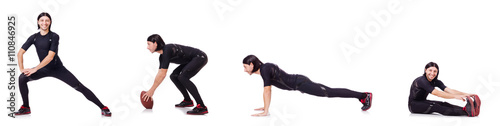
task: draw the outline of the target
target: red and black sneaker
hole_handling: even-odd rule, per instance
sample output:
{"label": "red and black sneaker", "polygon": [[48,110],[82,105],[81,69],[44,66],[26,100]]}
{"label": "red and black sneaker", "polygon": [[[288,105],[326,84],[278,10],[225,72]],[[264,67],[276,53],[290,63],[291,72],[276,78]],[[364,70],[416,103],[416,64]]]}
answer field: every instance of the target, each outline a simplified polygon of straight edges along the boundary
{"label": "red and black sneaker", "polygon": [[360,99],[360,101],[363,105],[361,109],[364,111],[366,111],[371,108],[372,101],[372,97],[373,97],[372,93],[368,92],[364,92],[366,93],[366,97],[364,99]]}
{"label": "red and black sneaker", "polygon": [[466,101],[467,99],[467,103],[466,105],[463,109],[468,115],[470,117],[474,117],[475,115],[475,109],[473,101],[471,97],[467,96]]}
{"label": "red and black sneaker", "polygon": [[31,112],[29,107],[20,106],[22,107],[16,112],[15,111],[15,115],[21,115],[30,114]]}
{"label": "red and black sneaker", "polygon": [[188,101],[184,100],[180,103],[175,105],[175,107],[190,107],[194,106],[193,101],[192,100]]}
{"label": "red and black sneaker", "polygon": [[473,104],[474,102],[475,110],[475,116],[478,116],[480,112],[480,109],[481,101],[478,96],[479,95],[473,95],[472,98],[474,100]]}
{"label": "red and black sneaker", "polygon": [[187,114],[194,115],[203,115],[208,113],[208,110],[206,106],[202,107],[199,103],[194,109],[193,107],[193,110],[187,112]]}
{"label": "red and black sneaker", "polygon": [[104,116],[110,117],[112,114],[107,106],[105,106],[105,107],[101,109],[101,114]]}

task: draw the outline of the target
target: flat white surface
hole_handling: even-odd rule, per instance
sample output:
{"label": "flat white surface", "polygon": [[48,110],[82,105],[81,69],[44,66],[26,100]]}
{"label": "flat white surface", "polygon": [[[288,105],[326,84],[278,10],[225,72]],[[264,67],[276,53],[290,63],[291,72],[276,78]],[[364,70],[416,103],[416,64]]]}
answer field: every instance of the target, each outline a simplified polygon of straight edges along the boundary
{"label": "flat white surface", "polygon": [[[52,30],[60,35],[59,56],[66,67],[106,105],[112,110],[114,116],[110,118],[101,117],[99,109],[79,93],[57,79],[45,78],[29,83],[32,114],[12,119],[6,116],[0,116],[2,125],[100,125],[104,126],[169,125],[267,125],[271,126],[328,125],[451,125],[455,126],[476,125],[494,125],[500,111],[496,107],[499,103],[500,82],[499,37],[500,31],[499,2],[491,0],[479,1],[467,0],[463,1],[399,0],[397,6],[400,12],[391,14],[387,25],[382,26],[371,13],[388,12],[394,1],[390,0],[376,1],[364,0],[344,1],[228,0],[140,1],[131,2],[121,1],[21,0],[1,1],[0,15],[16,14],[19,18],[18,49],[25,42],[27,37],[36,32],[36,16],[43,11],[49,12],[53,19]],[[209,114],[202,116],[189,116],[184,113],[192,108],[173,108],[183,97],[167,77],[154,94],[155,104],[153,110],[144,110],[139,101],[140,90],[149,90],[158,68],[158,54],[150,54],[146,48],[146,38],[153,33],[160,34],[167,43],[177,43],[198,48],[208,53],[209,62],[193,80],[209,110]],[[242,59],[249,54],[256,54],[262,61],[276,63],[287,72],[306,75],[312,80],[332,87],[347,88],[362,92],[374,92],[373,107],[365,113],[360,110],[361,105],[356,99],[324,98],[273,88],[270,117],[251,117],[254,108],[262,107],[262,80],[258,75],[249,76],[243,72]],[[407,108],[407,99],[411,82],[424,72],[424,65],[431,61],[437,62],[440,67],[440,78],[448,87],[466,92],[479,94],[482,99],[481,116],[473,118],[410,114]],[[365,26],[371,26],[371,32],[376,32],[363,47],[354,44],[358,28],[366,34]],[[33,45],[25,55],[25,68],[33,67],[39,63]],[[349,56],[350,62],[341,50],[344,44],[352,46],[360,51]],[[429,95],[429,99],[445,101],[462,106],[463,102],[456,100],[446,100]],[[213,4],[224,6],[222,17]],[[2,18],[0,29],[6,31],[6,19]],[[0,89],[1,96],[7,97],[7,89]],[[1,52],[6,52],[6,44],[2,44]],[[1,38],[5,38],[6,32],[0,32]],[[2,80],[6,81],[7,74],[2,74]],[[23,104],[19,95],[17,104]],[[178,65],[170,65],[171,70]]]}

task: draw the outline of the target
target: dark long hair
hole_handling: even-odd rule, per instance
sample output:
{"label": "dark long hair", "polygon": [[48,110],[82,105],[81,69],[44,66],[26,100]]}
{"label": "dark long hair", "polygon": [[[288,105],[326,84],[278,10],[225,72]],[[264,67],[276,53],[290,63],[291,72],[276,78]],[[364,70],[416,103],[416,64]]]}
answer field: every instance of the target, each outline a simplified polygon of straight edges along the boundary
{"label": "dark long hair", "polygon": [[[436,67],[436,68],[438,71],[436,77],[432,80],[437,80],[438,78],[439,73],[440,71],[438,66],[437,63],[432,62],[428,62],[430,63],[426,64],[425,69],[428,69],[430,67]],[[424,76],[426,77],[425,70],[424,72]]]}
{"label": "dark long hair", "polygon": [[[38,23],[38,21],[41,17],[46,16],[50,19],[49,32],[51,30],[52,22],[51,16],[46,12],[41,12],[43,13],[40,13],[37,19],[37,21]],[[40,28],[40,26],[37,24],[38,28],[39,30]]]}
{"label": "dark long hair", "polygon": [[248,64],[249,66],[251,62],[254,66],[253,71],[252,69],[252,73],[257,71],[263,63],[254,55],[250,55],[246,56],[243,60],[243,64]]}
{"label": "dark long hair", "polygon": [[157,43],[157,47],[155,51],[157,51],[162,50],[165,45],[165,44],[160,35],[156,34],[152,34],[154,35],[150,35],[147,39],[147,41],[154,42],[152,43]]}

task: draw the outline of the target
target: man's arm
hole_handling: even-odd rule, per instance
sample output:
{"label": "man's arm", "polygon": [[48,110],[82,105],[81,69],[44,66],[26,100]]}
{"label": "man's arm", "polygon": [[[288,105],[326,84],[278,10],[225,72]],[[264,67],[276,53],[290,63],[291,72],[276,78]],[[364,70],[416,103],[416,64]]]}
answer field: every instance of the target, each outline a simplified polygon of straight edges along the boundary
{"label": "man's arm", "polygon": [[253,116],[267,116],[269,111],[268,112],[271,100],[271,86],[265,86],[264,89],[263,95],[264,105],[263,110],[264,108],[264,112],[256,114],[251,115]]}
{"label": "man's arm", "polygon": [[[447,99],[455,99],[465,101],[467,95],[465,95],[453,94],[441,91],[437,89],[434,89],[431,94],[432,94],[439,97]],[[445,90],[447,89],[449,88],[445,88]]]}
{"label": "man's arm", "polygon": [[[39,65],[38,64],[35,68],[29,69],[24,69],[23,67],[24,71],[21,71],[27,76],[29,76],[36,72],[40,69],[44,67],[52,61],[56,53],[52,51],[49,51],[48,55],[41,61]],[[20,62],[22,62],[22,60],[17,60]],[[22,65],[21,63],[20,66]],[[20,52],[21,54],[21,51]],[[23,53],[24,55],[24,52]],[[22,56],[21,57],[22,59]]]}
{"label": "man's arm", "polygon": [[159,69],[159,70],[155,78],[154,83],[152,86],[142,97],[145,98],[145,101],[149,101],[149,99],[153,96],[155,91],[157,88],[162,82],[166,76],[168,69]]}

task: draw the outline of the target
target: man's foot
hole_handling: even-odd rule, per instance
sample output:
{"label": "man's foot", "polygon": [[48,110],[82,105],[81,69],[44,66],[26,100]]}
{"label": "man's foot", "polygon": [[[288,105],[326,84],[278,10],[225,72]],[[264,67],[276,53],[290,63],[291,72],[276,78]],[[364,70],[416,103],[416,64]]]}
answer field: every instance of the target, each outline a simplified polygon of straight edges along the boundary
{"label": "man's foot", "polygon": [[475,112],[475,116],[478,116],[480,112],[480,109],[481,101],[478,96],[479,95],[473,95],[472,98],[474,101]]}
{"label": "man's foot", "polygon": [[372,101],[372,97],[373,97],[372,93],[368,92],[364,92],[366,93],[366,97],[364,99],[360,99],[360,101],[363,105],[361,109],[364,111],[366,111],[371,108]]}
{"label": "man's foot", "polygon": [[190,107],[194,106],[193,101],[192,100],[188,101],[184,100],[180,103],[175,105],[175,107]]}
{"label": "man's foot", "polygon": [[472,98],[467,96],[466,101],[467,99],[467,103],[466,105],[463,109],[468,115],[470,117],[474,117],[475,115],[475,109],[474,104]]}
{"label": "man's foot", "polygon": [[201,107],[201,105],[199,104],[194,108],[193,109],[193,110],[187,112],[187,114],[194,115],[203,115],[208,113],[208,110],[206,106],[205,107]]}
{"label": "man's foot", "polygon": [[105,116],[110,117],[112,114],[107,106],[105,106],[105,107],[101,109],[101,114]]}
{"label": "man's foot", "polygon": [[31,112],[29,107],[20,106],[22,107],[16,112],[15,111],[15,115],[21,115],[30,114]]}

